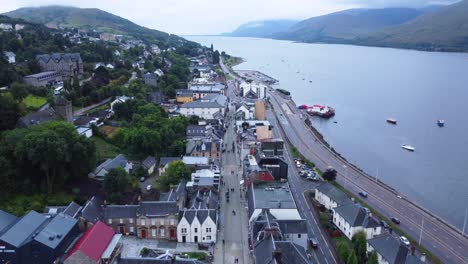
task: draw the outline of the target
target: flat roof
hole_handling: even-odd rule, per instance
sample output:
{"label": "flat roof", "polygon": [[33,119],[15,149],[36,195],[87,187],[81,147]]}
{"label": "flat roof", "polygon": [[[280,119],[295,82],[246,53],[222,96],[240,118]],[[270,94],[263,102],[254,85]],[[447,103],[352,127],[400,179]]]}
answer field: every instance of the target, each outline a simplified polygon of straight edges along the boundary
{"label": "flat roof", "polygon": [[272,183],[258,183],[253,186],[253,190],[254,208],[257,209],[296,209],[296,205],[288,184],[286,182],[282,183],[278,182]]}
{"label": "flat roof", "polygon": [[110,258],[115,248],[119,242],[122,236],[122,234],[115,234],[105,250],[101,256],[101,258],[106,259]]}

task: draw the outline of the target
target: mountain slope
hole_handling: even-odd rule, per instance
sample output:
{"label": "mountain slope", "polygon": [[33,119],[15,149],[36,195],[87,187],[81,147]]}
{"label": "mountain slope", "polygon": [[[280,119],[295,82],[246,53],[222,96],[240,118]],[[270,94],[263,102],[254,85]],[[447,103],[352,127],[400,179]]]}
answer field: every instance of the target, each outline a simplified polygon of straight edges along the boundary
{"label": "mountain slope", "polygon": [[290,28],[286,31],[275,35],[274,38],[291,40],[309,42],[328,42],[347,43],[352,41],[357,37],[363,37],[382,30],[387,27],[395,25],[401,24],[422,15],[425,11],[421,9],[403,8],[384,8],[382,9],[352,9],[312,18],[300,22]]}
{"label": "mountain slope", "polygon": [[298,22],[297,20],[265,20],[261,21],[254,21],[243,24],[237,28],[237,29],[230,33],[225,33],[221,35],[227,36],[240,37],[269,37],[276,33],[280,32],[285,31],[290,27]]}
{"label": "mountain slope", "polygon": [[381,46],[385,46],[407,48],[414,48],[426,50],[464,51],[468,51],[468,0],[465,0],[460,2],[441,8],[433,12],[425,14],[405,23],[401,25],[389,28],[366,38],[359,40],[360,44],[367,44]]}
{"label": "mountain slope", "polygon": [[180,42],[188,42],[182,38],[161,31],[150,29],[140,26],[126,19],[95,8],[80,8],[60,6],[46,6],[42,7],[33,7],[21,8],[4,14],[14,18],[21,18],[27,21],[48,25],[49,27],[68,28],[77,28],[89,30],[95,30],[99,32],[104,32],[129,35],[139,38],[158,41],[163,43],[171,42],[175,43]]}

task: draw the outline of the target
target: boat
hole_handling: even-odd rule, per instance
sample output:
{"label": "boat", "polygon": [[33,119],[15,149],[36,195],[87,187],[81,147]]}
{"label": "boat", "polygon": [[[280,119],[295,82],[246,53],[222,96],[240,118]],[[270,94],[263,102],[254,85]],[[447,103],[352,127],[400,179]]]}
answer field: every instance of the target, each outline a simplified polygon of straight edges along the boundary
{"label": "boat", "polygon": [[311,79],[310,81],[309,79],[309,83],[312,83]]}
{"label": "boat", "polygon": [[440,119],[438,121],[437,119],[437,124],[439,127],[443,127],[445,123],[445,121]]}
{"label": "boat", "polygon": [[413,152],[415,151],[415,148],[413,146],[409,145],[402,145],[401,147],[406,150]]}
{"label": "boat", "polygon": [[393,124],[397,124],[397,120],[392,118],[390,118],[386,120],[388,123]]}
{"label": "boat", "polygon": [[308,113],[311,115],[319,116],[325,118],[329,118],[335,115],[335,111],[332,107],[315,104],[307,109],[307,113]]}

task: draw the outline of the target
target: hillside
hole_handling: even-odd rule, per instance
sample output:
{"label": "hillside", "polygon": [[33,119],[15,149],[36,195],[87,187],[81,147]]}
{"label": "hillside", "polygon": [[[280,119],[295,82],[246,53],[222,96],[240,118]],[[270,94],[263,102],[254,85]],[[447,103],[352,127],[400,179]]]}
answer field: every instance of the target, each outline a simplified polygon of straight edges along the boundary
{"label": "hillside", "polygon": [[254,21],[243,24],[237,28],[237,29],[230,33],[225,33],[221,35],[227,36],[240,37],[269,37],[276,33],[286,31],[290,27],[298,22],[297,20],[264,20],[262,21]]}
{"label": "hillside", "polygon": [[65,28],[76,28],[90,30],[95,30],[99,32],[104,32],[128,35],[138,38],[151,41],[155,41],[164,46],[165,44],[175,46],[188,41],[175,35],[174,35],[140,26],[126,19],[95,8],[82,8],[59,6],[46,6],[42,7],[32,7],[22,8],[3,14],[10,17],[23,19],[32,22],[46,25],[50,27]]}
{"label": "hillside", "polygon": [[366,38],[359,40],[358,44],[382,46],[419,49],[424,50],[464,51],[468,51],[468,0],[466,0],[441,8],[433,12],[425,14],[405,23],[401,25],[389,28]]}
{"label": "hillside", "polygon": [[293,26],[284,32],[274,35],[274,38],[307,42],[320,42],[347,43],[351,42],[356,38],[361,38],[382,30],[387,27],[401,24],[411,20],[423,14],[427,10],[407,8],[384,8],[382,9],[352,9],[312,18],[302,21]]}

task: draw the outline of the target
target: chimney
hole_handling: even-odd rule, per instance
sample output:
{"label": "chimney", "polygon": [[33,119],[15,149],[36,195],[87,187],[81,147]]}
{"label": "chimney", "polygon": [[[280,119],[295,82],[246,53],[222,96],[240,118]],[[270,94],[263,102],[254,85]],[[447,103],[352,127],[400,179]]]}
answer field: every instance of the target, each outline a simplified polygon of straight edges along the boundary
{"label": "chimney", "polygon": [[426,257],[425,253],[422,253],[421,257],[420,258],[421,262],[425,263],[426,261]]}
{"label": "chimney", "polygon": [[277,249],[275,249],[272,253],[273,257],[277,262],[277,263],[281,264],[282,262],[282,254],[281,250]]}

